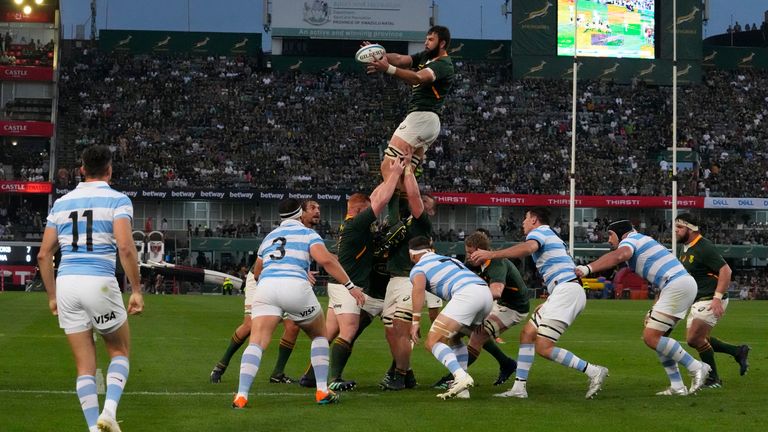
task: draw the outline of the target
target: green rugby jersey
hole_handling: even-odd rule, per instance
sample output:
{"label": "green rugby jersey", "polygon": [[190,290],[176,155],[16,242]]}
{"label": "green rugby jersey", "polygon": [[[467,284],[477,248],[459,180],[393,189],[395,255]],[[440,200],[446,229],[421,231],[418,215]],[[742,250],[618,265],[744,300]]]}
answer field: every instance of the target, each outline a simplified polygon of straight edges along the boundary
{"label": "green rugby jersey", "polygon": [[410,217],[405,221],[406,229],[406,234],[405,238],[395,249],[390,252],[387,264],[387,269],[392,276],[409,276],[413,265],[410,259],[408,244],[409,240],[415,237],[421,236],[432,237],[432,225],[426,212],[423,212],[419,218]]}
{"label": "green rugby jersey", "polygon": [[719,270],[727,263],[718,252],[714,244],[702,236],[700,236],[689,245],[684,245],[680,257],[680,261],[691,276],[695,279],[698,286],[698,290],[696,300],[707,297],[711,298],[715,293],[718,281]]}
{"label": "green rugby jersey", "polygon": [[440,114],[444,104],[444,99],[452,87],[454,76],[454,69],[452,61],[450,57],[446,55],[441,56],[435,59],[430,59],[426,58],[426,51],[411,55],[413,69],[419,71],[425,68],[429,68],[435,73],[435,80],[431,83],[420,84],[412,86],[411,97],[408,104],[408,113],[419,111],[429,111]]}
{"label": "green rugby jersey", "polygon": [[347,217],[339,228],[339,237],[336,247],[339,262],[355,285],[362,288],[370,286],[370,275],[373,264],[373,243],[376,217],[371,206],[354,217]]}
{"label": "green rugby jersey", "polygon": [[528,290],[517,268],[509,259],[504,258],[500,259],[488,260],[480,266],[478,275],[490,285],[492,283],[503,283],[505,287],[502,293],[501,298],[496,301],[500,305],[509,308],[521,313],[528,313],[530,309],[528,297]]}

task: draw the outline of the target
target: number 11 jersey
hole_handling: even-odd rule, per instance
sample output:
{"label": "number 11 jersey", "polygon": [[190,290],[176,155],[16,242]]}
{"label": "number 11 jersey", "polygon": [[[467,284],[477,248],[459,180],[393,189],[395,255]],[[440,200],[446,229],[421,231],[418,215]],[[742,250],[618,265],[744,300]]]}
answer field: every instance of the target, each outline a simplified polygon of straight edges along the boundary
{"label": "number 11 jersey", "polygon": [[81,275],[114,277],[116,264],[116,241],[114,236],[113,223],[116,219],[124,218],[133,219],[133,208],[130,199],[125,195],[113,189],[104,181],[80,182],[75,189],[60,198],[55,202],[47,219],[47,227],[56,228],[61,252],[61,261],[58,268],[58,276]]}

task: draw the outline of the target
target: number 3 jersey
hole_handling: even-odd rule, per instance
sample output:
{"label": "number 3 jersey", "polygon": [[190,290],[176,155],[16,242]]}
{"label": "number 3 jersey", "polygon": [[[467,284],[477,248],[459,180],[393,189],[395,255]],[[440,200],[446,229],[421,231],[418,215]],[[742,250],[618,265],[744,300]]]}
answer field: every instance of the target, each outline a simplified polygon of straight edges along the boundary
{"label": "number 3 jersey", "polygon": [[55,202],[47,219],[47,227],[56,228],[61,252],[61,261],[58,268],[58,276],[79,275],[102,276],[114,277],[116,269],[116,241],[114,236],[113,223],[116,219],[124,218],[133,219],[133,208],[130,199],[125,195],[114,190],[104,181],[80,182],[75,189],[60,198]]}
{"label": "number 3 jersey", "polygon": [[469,285],[487,285],[484,281],[472,271],[468,269],[458,260],[431,252],[424,254],[420,261],[411,269],[410,276],[411,282],[417,273],[425,276],[427,283],[426,289],[444,300],[448,301],[460,290]]}
{"label": "number 3 jersey", "polygon": [[319,243],[324,244],[322,238],[313,230],[306,227],[298,221],[293,219],[283,220],[280,226],[266,235],[258,251],[258,257],[263,260],[263,268],[258,281],[268,278],[296,278],[304,280],[308,280],[307,273],[311,265],[310,249],[312,245]]}

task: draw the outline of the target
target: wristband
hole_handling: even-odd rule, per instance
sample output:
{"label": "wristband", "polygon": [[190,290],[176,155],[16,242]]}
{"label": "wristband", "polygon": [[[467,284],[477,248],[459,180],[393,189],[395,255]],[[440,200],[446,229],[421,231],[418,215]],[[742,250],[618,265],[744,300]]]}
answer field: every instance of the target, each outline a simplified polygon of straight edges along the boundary
{"label": "wristband", "polygon": [[346,289],[351,290],[355,288],[356,287],[354,283],[350,280],[348,282],[344,284],[345,288],[348,288]]}
{"label": "wristband", "polygon": [[414,312],[413,314],[412,312],[412,317],[419,317],[420,319],[421,315],[421,312]]}
{"label": "wristband", "polygon": [[396,72],[397,68],[394,66],[390,64],[385,72],[390,75],[394,75]]}
{"label": "wristband", "polygon": [[593,271],[592,267],[588,264],[585,266],[588,268],[589,272],[590,275]]}
{"label": "wristband", "polygon": [[720,292],[715,292],[713,297],[718,299],[722,299],[724,297],[724,293]]}

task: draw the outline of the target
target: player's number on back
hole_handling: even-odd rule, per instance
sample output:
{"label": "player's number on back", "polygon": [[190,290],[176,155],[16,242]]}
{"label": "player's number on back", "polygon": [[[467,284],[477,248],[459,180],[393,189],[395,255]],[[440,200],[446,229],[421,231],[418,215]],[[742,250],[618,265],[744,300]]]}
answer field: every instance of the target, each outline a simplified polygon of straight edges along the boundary
{"label": "player's number on back", "polygon": [[[93,232],[93,210],[90,209],[83,211],[82,215],[86,220],[86,251],[93,251],[93,240],[92,236]],[[78,244],[79,238],[78,215],[78,211],[72,211],[69,216],[72,221],[72,251],[77,251],[79,246]]]}
{"label": "player's number on back", "polygon": [[444,258],[439,260],[439,262],[443,263],[446,262],[450,262],[457,266],[460,269],[466,269],[466,267],[457,260],[450,258]]}
{"label": "player's number on back", "polygon": [[277,251],[281,254],[277,256],[274,254],[270,254],[269,257],[274,260],[280,260],[284,258],[285,256],[285,246],[287,241],[285,237],[279,237],[275,239],[274,238],[272,245],[279,244],[277,247]]}

